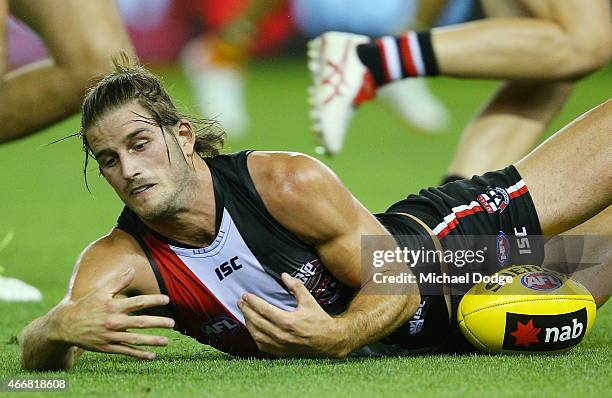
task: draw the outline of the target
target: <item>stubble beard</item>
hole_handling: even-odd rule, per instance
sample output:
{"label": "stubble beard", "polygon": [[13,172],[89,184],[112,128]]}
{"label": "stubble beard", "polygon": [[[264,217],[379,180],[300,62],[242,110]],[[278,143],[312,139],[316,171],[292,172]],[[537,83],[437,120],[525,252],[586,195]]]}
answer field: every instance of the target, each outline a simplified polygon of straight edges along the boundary
{"label": "stubble beard", "polygon": [[143,211],[139,216],[146,220],[156,222],[170,221],[180,213],[188,208],[192,194],[189,188],[194,186],[195,174],[193,170],[184,162],[179,161],[179,165],[175,166],[177,169],[170,179],[174,184],[173,188],[169,193],[168,191],[159,193],[159,197],[156,205]]}

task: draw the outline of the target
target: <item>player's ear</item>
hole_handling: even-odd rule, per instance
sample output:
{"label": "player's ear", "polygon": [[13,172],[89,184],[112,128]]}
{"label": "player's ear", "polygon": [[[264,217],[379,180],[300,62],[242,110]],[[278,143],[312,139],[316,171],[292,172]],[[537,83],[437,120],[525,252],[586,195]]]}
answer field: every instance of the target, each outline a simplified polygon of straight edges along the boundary
{"label": "player's ear", "polygon": [[186,119],[180,119],[177,123],[175,127],[178,141],[182,150],[186,156],[192,156],[194,152],[195,141],[196,135],[194,128],[190,121]]}

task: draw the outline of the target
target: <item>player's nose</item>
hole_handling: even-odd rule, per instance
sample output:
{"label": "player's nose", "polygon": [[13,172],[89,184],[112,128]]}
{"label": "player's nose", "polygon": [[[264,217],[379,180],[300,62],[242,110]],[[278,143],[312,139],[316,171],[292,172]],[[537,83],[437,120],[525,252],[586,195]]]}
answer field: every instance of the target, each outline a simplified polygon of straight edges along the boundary
{"label": "player's nose", "polygon": [[140,169],[138,162],[133,159],[129,156],[125,156],[120,162],[121,166],[122,177],[127,180],[131,180],[141,174]]}

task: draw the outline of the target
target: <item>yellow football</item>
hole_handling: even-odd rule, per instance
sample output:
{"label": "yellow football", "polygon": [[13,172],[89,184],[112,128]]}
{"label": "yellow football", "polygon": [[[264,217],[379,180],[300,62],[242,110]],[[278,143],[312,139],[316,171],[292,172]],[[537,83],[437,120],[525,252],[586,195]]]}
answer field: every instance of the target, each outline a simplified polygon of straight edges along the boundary
{"label": "yellow football", "polygon": [[[458,310],[458,321],[461,332],[476,348],[489,353],[542,353],[551,354],[565,352],[578,344],[590,331],[595,321],[596,305],[592,296],[585,287],[563,275],[536,266],[526,265],[515,265],[499,271],[496,275],[506,278],[506,284],[481,282],[473,286],[461,300]],[[505,278],[492,278],[499,281]]]}

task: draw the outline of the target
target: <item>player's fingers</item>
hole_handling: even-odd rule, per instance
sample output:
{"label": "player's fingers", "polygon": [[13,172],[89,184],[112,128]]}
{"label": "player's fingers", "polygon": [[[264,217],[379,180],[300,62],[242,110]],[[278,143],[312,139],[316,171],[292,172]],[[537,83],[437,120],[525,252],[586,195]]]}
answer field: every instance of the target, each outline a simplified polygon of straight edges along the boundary
{"label": "player's fingers", "polygon": [[110,294],[114,296],[122,291],[128,287],[132,281],[134,277],[135,272],[133,268],[129,267],[124,273],[117,274],[117,275],[109,280],[106,285]]}
{"label": "player's fingers", "polygon": [[167,317],[143,315],[135,316],[131,316],[122,314],[111,317],[106,323],[106,327],[111,330],[121,331],[128,329],[137,328],[141,329],[146,328],[173,328],[176,322],[171,318]]}
{"label": "player's fingers", "polygon": [[167,346],[169,341],[167,337],[161,336],[150,335],[127,332],[111,332],[104,336],[107,340],[113,343],[120,344],[127,344],[133,346]]}
{"label": "player's fingers", "polygon": [[242,311],[245,318],[245,322],[247,329],[270,336],[279,334],[282,331],[275,325],[255,311],[247,304],[243,302],[239,302],[239,306]]}
{"label": "player's fingers", "polygon": [[121,299],[118,300],[118,306],[120,311],[128,313],[134,312],[149,308],[163,306],[169,303],[169,297],[165,295],[161,294],[153,294],[149,295],[142,295]]}
{"label": "player's fingers", "polygon": [[255,323],[245,318],[245,325],[251,336],[255,342],[257,346],[260,351],[272,354],[278,355],[282,348],[280,343],[264,328],[262,328]]}
{"label": "player's fingers", "polygon": [[312,304],[318,305],[318,304],[312,295],[305,286],[299,279],[291,277],[288,273],[284,273],[280,276],[286,286],[295,297],[298,305],[298,307],[307,305]]}
{"label": "player's fingers", "polygon": [[259,315],[274,324],[281,325],[285,320],[288,311],[285,311],[269,303],[255,295],[247,293],[241,297],[241,305],[246,306]]}
{"label": "player's fingers", "polygon": [[98,347],[101,351],[107,353],[124,355],[144,360],[151,360],[155,359],[155,353],[148,351],[142,350],[124,345],[118,344],[108,344]]}

